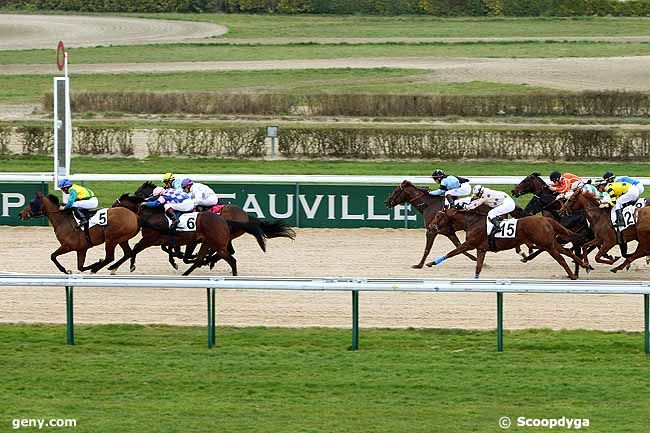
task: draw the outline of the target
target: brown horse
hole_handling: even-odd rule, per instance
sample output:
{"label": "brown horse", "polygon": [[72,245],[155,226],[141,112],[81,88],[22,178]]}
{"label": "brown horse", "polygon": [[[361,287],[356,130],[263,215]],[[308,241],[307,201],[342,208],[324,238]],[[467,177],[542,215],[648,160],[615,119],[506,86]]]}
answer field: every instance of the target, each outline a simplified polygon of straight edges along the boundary
{"label": "brown horse", "polygon": [[[202,265],[210,252],[216,254],[230,265],[233,275],[237,276],[237,269],[236,260],[228,249],[231,237],[231,225],[248,232],[255,236],[261,249],[265,251],[265,239],[260,230],[234,222],[230,223],[217,214],[206,212],[198,213],[196,220],[195,231],[170,231],[167,218],[160,208],[154,208],[140,207],[138,217],[142,226],[142,238],[134,247],[130,255],[131,262],[130,266],[131,272],[135,270],[136,255],[148,247],[165,245],[171,247],[192,244],[202,244],[193,265],[182,275],[189,275],[193,270]],[[125,257],[109,267],[111,271],[115,270],[129,257]]]}
{"label": "brown horse", "polygon": [[[461,243],[455,232],[465,229],[463,225],[459,223],[455,225],[436,230],[429,229],[436,213],[444,208],[445,201],[443,196],[430,196],[428,188],[419,188],[406,179],[399,185],[398,185],[384,202],[386,207],[391,208],[408,202],[423,215],[425,225],[428,229],[426,233],[426,243],[423,255],[419,263],[411,267],[417,269],[422,268],[431,250],[433,244],[438,234],[445,235],[457,248]],[[520,208],[516,208],[513,212],[513,216],[519,217],[523,216],[523,212]],[[476,262],[476,257],[467,252],[463,252],[464,255]]]}
{"label": "brown horse", "polygon": [[[577,275],[572,272],[562,255],[565,254],[584,267],[584,263],[572,252],[564,248],[558,241],[557,237],[559,236],[566,240],[577,240],[577,235],[565,228],[556,221],[550,218],[538,216],[531,216],[518,219],[516,232],[514,238],[495,238],[496,252],[515,248],[524,244],[533,244],[537,247],[547,252],[564,268],[570,279],[577,279]],[[488,209],[485,205],[474,210],[462,211],[454,209],[449,209],[437,212],[432,222],[433,228],[444,229],[461,224],[466,228],[466,241],[452,251],[427,265],[437,265],[449,258],[473,249],[477,249],[477,259],[475,277],[479,279],[486,253],[489,249],[486,218]]]}
{"label": "brown horse", "polygon": [[[611,212],[611,208],[600,208],[598,200],[588,191],[578,190],[575,191],[562,207],[560,213],[567,214],[572,211],[584,209],[591,228],[594,234],[595,238],[583,245],[583,260],[589,265],[588,258],[588,254],[594,247],[598,247],[598,252],[595,258],[596,262],[612,265],[619,257],[607,258],[606,253],[617,244],[617,235],[610,218]],[[626,256],[626,251],[625,244],[630,241],[637,240],[637,235],[636,230],[632,225],[621,232],[621,236],[623,243],[621,250],[622,254]]]}
{"label": "brown horse", "polygon": [[[118,244],[127,258],[132,251],[127,241],[134,237],[139,231],[138,219],[135,213],[123,208],[109,209],[107,213],[107,225],[95,225],[89,229],[90,246],[82,229],[78,229],[74,218],[71,212],[59,210],[59,199],[54,195],[45,196],[38,192],[30,204],[22,210],[19,216],[23,221],[34,217],[46,216],[54,228],[55,234],[61,245],[55,252],[51,254],[51,259],[60,271],[64,273],[70,273],[57,260],[58,256],[73,251],[77,251],[77,258],[78,270],[82,272],[88,270],[95,273],[113,261],[115,249]],[[106,257],[89,266],[84,266],[88,248],[105,243]]]}

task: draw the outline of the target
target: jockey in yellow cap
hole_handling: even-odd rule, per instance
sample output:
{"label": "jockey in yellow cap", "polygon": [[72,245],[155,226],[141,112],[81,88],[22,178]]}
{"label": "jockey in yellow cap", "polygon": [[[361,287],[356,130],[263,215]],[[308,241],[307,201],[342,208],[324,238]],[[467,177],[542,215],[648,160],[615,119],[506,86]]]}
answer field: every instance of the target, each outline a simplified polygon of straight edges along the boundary
{"label": "jockey in yellow cap", "polygon": [[175,177],[173,173],[169,172],[164,174],[162,180],[164,188],[169,189],[173,189],[182,190],[181,185],[181,179],[175,179]]}

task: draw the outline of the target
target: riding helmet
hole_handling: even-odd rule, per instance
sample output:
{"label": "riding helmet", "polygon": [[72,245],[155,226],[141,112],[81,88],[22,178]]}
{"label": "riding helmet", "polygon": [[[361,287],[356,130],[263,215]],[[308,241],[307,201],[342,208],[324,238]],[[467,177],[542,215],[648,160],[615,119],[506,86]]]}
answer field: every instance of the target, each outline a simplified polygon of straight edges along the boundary
{"label": "riding helmet", "polygon": [[184,188],[187,186],[191,186],[193,183],[193,181],[189,178],[184,178],[181,183],[181,187]]}
{"label": "riding helmet", "polygon": [[169,172],[163,175],[162,182],[164,183],[169,182],[173,182],[175,179],[173,173]]}
{"label": "riding helmet", "polygon": [[436,169],[432,174],[431,176],[434,178],[442,178],[446,176],[446,175],[444,171],[440,169]]}
{"label": "riding helmet", "polygon": [[553,171],[549,176],[551,181],[553,182],[557,182],[559,181],[561,177],[561,173],[557,171]]}
{"label": "riding helmet", "polygon": [[64,188],[68,188],[72,186],[72,182],[69,179],[65,178],[63,179],[61,179],[58,183],[58,188],[62,189]]}
{"label": "riding helmet", "polygon": [[615,180],[615,176],[614,173],[608,171],[603,175],[603,179],[608,182],[612,182]]}
{"label": "riding helmet", "polygon": [[473,188],[473,193],[475,196],[480,197],[483,193],[484,187],[481,185],[475,185]]}

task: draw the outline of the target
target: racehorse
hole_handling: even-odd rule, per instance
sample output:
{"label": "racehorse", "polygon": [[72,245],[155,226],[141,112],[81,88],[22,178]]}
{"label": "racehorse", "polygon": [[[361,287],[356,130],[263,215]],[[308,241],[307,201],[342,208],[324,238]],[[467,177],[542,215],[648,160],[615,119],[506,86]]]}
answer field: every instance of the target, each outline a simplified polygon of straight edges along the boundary
{"label": "racehorse", "polygon": [[[230,231],[231,241],[252,230],[257,234],[260,230],[265,239],[278,238],[284,238],[295,239],[295,231],[285,223],[281,221],[269,221],[261,220],[249,215],[238,206],[230,204],[226,204],[220,211],[220,215],[229,222],[238,224],[230,224]],[[133,196],[124,194],[113,203],[113,207],[120,206],[126,207],[136,212],[140,203],[152,194],[155,186],[152,182],[145,182],[138,188]],[[169,246],[163,246],[163,250],[168,253],[170,264],[176,269],[178,269],[173,257],[182,258],[186,264],[196,245],[195,243],[190,243],[184,255],[181,255],[177,245]],[[209,260],[212,267],[219,260],[220,256],[216,255]],[[231,254],[234,254],[234,249],[230,241],[228,248]]]}
{"label": "racehorse", "polygon": [[[401,184],[396,187],[385,201],[384,203],[386,207],[393,208],[398,205],[408,202],[423,215],[425,227],[429,228],[432,221],[437,212],[443,209],[445,204],[445,200],[444,196],[430,196],[428,188],[419,188],[406,179]],[[447,227],[443,231],[437,230],[427,230],[426,235],[426,243],[423,255],[419,263],[411,267],[417,269],[422,268],[429,254],[435,239],[438,234],[445,235],[457,248],[461,243],[456,234],[457,231],[465,229],[463,225],[459,223],[455,225]],[[523,216],[522,208],[516,208],[512,215]],[[463,252],[463,254],[475,262],[477,257],[467,252]]]}
{"label": "racehorse", "polygon": [[[512,249],[523,244],[533,244],[547,252],[565,269],[569,278],[573,280],[578,278],[576,274],[572,272],[562,255],[567,255],[582,266],[586,267],[584,263],[571,251],[564,248],[557,240],[558,235],[567,240],[577,240],[578,236],[551,218],[536,216],[529,216],[518,219],[516,231],[513,238],[495,238],[496,251]],[[452,251],[428,264],[428,266],[440,264],[444,260],[473,249],[477,249],[477,259],[475,277],[479,279],[486,253],[489,249],[486,218],[489,208],[483,205],[473,210],[462,211],[455,209],[449,209],[437,212],[432,222],[434,229],[444,229],[461,224],[466,227],[466,241]]]}
{"label": "racehorse", "polygon": [[615,273],[619,270],[625,269],[629,270],[632,262],[639,258],[646,257],[646,263],[650,257],[650,210],[649,206],[644,208],[641,208],[636,211],[635,220],[636,218],[635,228],[637,233],[638,245],[634,253],[628,256],[622,264],[610,270],[611,272]]}
{"label": "racehorse", "polygon": [[[583,245],[583,260],[588,264],[588,254],[594,247],[598,247],[598,252],[595,258],[596,262],[612,265],[620,257],[614,257],[610,258],[606,257],[606,253],[617,244],[617,235],[610,218],[611,212],[611,208],[599,208],[600,202],[588,191],[576,190],[568,199],[561,208],[560,213],[567,214],[575,210],[584,209],[589,224],[596,238]],[[635,228],[631,226],[621,232],[621,238],[622,242],[620,246],[622,255],[627,258],[626,243],[633,240],[637,240],[637,234]]]}
{"label": "racehorse", "polygon": [[[511,191],[514,197],[518,197],[530,193],[534,195],[523,211],[528,215],[533,215],[540,213],[544,216],[552,218],[559,222],[565,227],[579,235],[585,242],[593,239],[594,235],[586,222],[586,217],[582,214],[577,214],[563,218],[559,212],[562,206],[562,202],[558,201],[558,196],[556,192],[551,189],[541,177],[539,173],[534,172],[525,178]],[[572,247],[574,253],[578,256],[582,256],[582,244],[573,244]],[[533,253],[522,261],[526,262],[531,260],[544,251],[541,250]],[[578,274],[579,270],[579,266],[577,262],[575,265],[575,273]]]}
{"label": "racehorse", "polygon": [[[138,233],[139,229],[137,216],[129,210],[121,208],[112,208],[107,211],[107,218],[106,225],[95,225],[89,229],[90,246],[82,229],[76,229],[77,224],[71,212],[59,210],[60,200],[54,195],[45,196],[37,192],[33,200],[19,214],[20,219],[24,221],[30,218],[46,216],[54,228],[55,234],[61,245],[56,251],[51,254],[51,259],[60,271],[64,273],[71,273],[60,264],[56,257],[72,251],[77,251],[77,262],[78,270],[82,272],[88,270],[95,273],[113,261],[115,249],[118,244],[127,258],[132,251],[127,241]],[[105,242],[105,258],[85,267],[87,249]]]}
{"label": "racehorse", "polygon": [[[135,262],[137,254],[149,247],[159,245],[174,246],[203,243],[192,266],[182,274],[187,276],[195,269],[202,264],[210,251],[223,259],[230,265],[233,275],[237,276],[237,269],[236,260],[228,249],[231,237],[230,224],[220,216],[214,213],[202,212],[197,215],[195,227],[195,231],[170,231],[167,218],[160,208],[152,208],[140,207],[137,216],[142,227],[142,238],[134,247],[130,255],[118,261],[108,268],[114,272],[129,256],[131,260],[131,271],[135,271]],[[246,231],[254,235],[261,249],[265,251],[265,239],[261,231],[246,227]]]}

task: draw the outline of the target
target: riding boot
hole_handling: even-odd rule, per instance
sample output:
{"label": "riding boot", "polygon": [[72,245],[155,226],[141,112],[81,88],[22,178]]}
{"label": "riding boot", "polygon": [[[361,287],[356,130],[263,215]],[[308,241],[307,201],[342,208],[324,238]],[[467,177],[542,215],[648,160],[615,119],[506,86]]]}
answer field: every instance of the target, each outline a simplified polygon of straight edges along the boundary
{"label": "riding boot", "polygon": [[498,233],[500,229],[500,226],[501,218],[497,216],[498,217],[491,218],[490,221],[493,225],[492,229],[488,236],[488,246],[490,250],[495,251],[496,251],[496,244],[495,237],[496,233]]}
{"label": "riding boot", "polygon": [[83,231],[87,241],[89,245],[92,245],[92,242],[90,238],[89,229],[89,221],[87,213],[84,209],[78,208],[73,207],[72,209],[74,214],[78,220],[78,228]]}
{"label": "riding boot", "polygon": [[170,224],[169,231],[174,232],[179,223],[179,220],[174,210],[175,209],[170,208],[166,210],[166,213],[172,221],[171,226]]}
{"label": "riding boot", "polygon": [[623,209],[618,209],[615,211],[616,215],[616,220],[614,225],[617,227],[621,227],[625,225],[624,220],[623,213]]}

